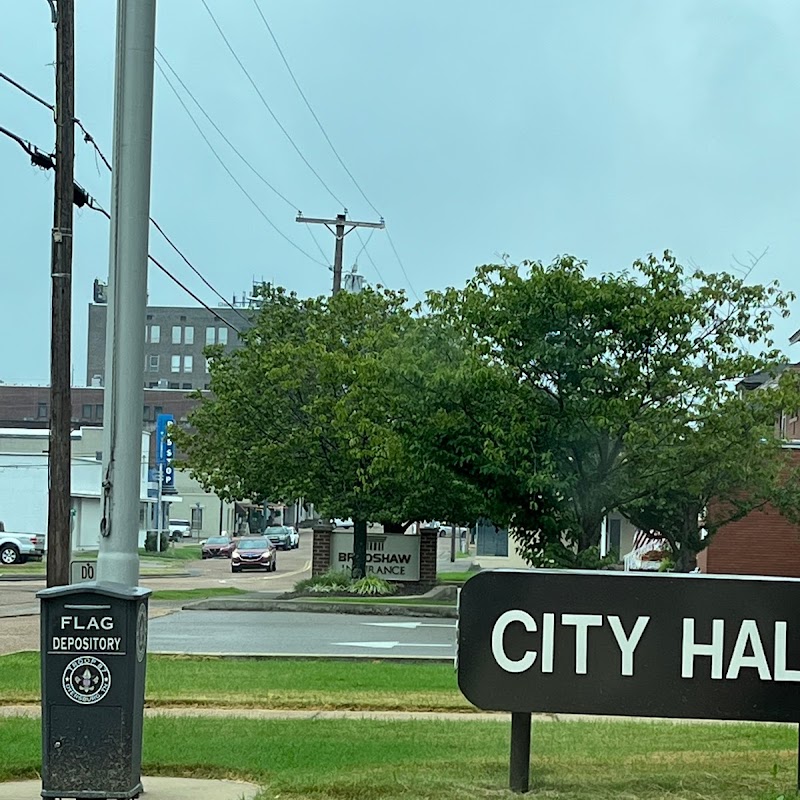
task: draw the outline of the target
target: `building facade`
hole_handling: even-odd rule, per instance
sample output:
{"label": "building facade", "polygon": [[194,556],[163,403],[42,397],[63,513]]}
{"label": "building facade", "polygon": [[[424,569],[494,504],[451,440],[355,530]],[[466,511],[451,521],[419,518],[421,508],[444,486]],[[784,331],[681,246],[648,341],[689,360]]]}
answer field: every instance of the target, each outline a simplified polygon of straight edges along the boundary
{"label": "building facade", "polygon": [[[250,327],[253,310],[249,308],[218,308],[211,311],[202,307],[148,306],[146,310],[145,339],[145,354],[143,368],[144,387],[185,391],[209,388],[210,378],[207,361],[203,353],[208,345],[221,345],[227,352],[240,345],[239,333]],[[91,303],[88,307],[88,332],[86,384],[90,387],[101,387],[105,385],[105,370],[107,306],[101,303]]]}

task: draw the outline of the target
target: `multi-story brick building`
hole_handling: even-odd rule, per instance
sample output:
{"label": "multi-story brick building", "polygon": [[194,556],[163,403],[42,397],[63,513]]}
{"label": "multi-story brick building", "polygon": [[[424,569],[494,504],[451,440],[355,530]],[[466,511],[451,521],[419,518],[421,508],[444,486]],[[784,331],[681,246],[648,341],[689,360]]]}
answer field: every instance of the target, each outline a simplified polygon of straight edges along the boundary
{"label": "multi-story brick building", "polygon": [[[239,332],[246,330],[253,313],[250,308],[217,308],[212,311],[202,307],[148,306],[146,311],[145,340],[145,357],[143,367],[144,387],[179,390],[208,389],[210,381],[208,365],[204,352],[207,345],[220,345],[229,350],[239,346]],[[91,303],[88,307],[88,337],[86,385],[99,388],[105,384],[105,366],[107,306],[102,303]]]}

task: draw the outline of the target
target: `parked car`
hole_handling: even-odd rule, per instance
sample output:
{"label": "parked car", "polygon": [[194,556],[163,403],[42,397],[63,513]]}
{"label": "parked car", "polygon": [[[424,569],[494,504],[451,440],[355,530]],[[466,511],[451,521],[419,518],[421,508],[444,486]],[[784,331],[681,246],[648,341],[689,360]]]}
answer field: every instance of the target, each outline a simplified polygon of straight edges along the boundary
{"label": "parked car", "polygon": [[247,536],[236,540],[236,546],[232,553],[231,560],[231,573],[237,573],[247,569],[262,569],[268,572],[277,570],[276,557],[276,549],[266,536]]}
{"label": "parked car", "polygon": [[265,529],[264,534],[274,546],[284,550],[292,549],[296,546],[295,541],[295,537],[299,545],[299,538],[294,529],[288,526],[279,525],[277,526],[270,526]]}
{"label": "parked car", "polygon": [[0,565],[9,565],[19,563],[24,563],[27,559],[41,561],[45,551],[45,536],[41,534],[31,534],[11,532],[6,532],[1,521],[0,524]]}
{"label": "parked car", "polygon": [[183,538],[190,538],[192,533],[191,530],[191,524],[189,520],[181,519],[169,520],[169,537],[170,541],[180,540]]}
{"label": "parked car", "polygon": [[231,558],[233,552],[236,546],[232,538],[227,536],[211,537],[202,544],[201,554],[203,559],[216,557]]}

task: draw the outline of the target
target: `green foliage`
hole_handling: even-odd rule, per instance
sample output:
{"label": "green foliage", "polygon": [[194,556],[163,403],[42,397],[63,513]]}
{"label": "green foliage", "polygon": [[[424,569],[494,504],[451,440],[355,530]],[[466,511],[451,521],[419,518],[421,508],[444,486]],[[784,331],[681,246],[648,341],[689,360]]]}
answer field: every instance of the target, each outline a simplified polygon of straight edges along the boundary
{"label": "green foliage", "polygon": [[365,596],[384,596],[394,594],[396,590],[395,585],[387,581],[374,576],[366,576],[353,582],[349,587],[348,591],[354,594]]}
{"label": "green foliage", "polygon": [[[420,520],[434,515],[458,519],[463,507],[458,482],[438,466],[414,462],[388,409],[391,405],[387,385],[395,363],[410,357],[404,352],[418,341],[413,335],[419,324],[401,293],[369,291],[303,300],[282,290],[264,288],[262,309],[254,327],[245,334],[244,347],[229,354],[217,352],[211,366],[211,398],[205,397],[190,418],[191,430],[178,433],[178,445],[194,478],[227,498],[269,498],[275,500],[305,497],[322,516],[381,521]],[[404,391],[393,383],[392,391]]]}
{"label": "green foliage", "polygon": [[430,452],[491,496],[491,518],[515,529],[528,557],[562,563],[570,560],[569,551],[585,552],[598,545],[602,519],[609,510],[630,507],[648,497],[664,472],[664,458],[672,463],[678,483],[693,459],[694,437],[685,435],[703,420],[709,421],[736,396],[733,381],[758,370],[777,366],[780,357],[769,337],[774,314],[786,316],[792,295],[781,292],[776,284],[749,287],[741,278],[724,273],[686,272],[670,253],[635,262],[631,271],[594,277],[586,274],[586,264],[566,255],[545,266],[539,262],[481,267],[465,288],[430,294],[430,305],[456,335],[465,354],[447,373],[455,387],[453,403],[440,402],[435,419],[440,431]]}
{"label": "green foliage", "polygon": [[348,591],[353,582],[351,578],[347,573],[334,569],[329,570],[317,576],[302,580],[295,584],[294,591],[298,593],[307,592],[320,593],[341,592]]}

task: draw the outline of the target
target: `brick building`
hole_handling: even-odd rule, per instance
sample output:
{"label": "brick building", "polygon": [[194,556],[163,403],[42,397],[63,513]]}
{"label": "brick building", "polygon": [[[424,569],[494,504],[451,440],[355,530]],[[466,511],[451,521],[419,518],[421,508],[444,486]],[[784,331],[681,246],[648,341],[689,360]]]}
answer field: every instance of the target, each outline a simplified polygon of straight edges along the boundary
{"label": "brick building", "polygon": [[[210,378],[204,350],[207,345],[221,345],[228,351],[240,345],[237,331],[247,330],[253,311],[249,308],[218,308],[211,311],[202,307],[148,306],[146,310],[145,341],[145,355],[143,367],[144,387],[178,390],[209,389]],[[88,307],[88,333],[86,385],[99,388],[105,384],[105,362],[107,306],[101,303],[91,303]]]}

